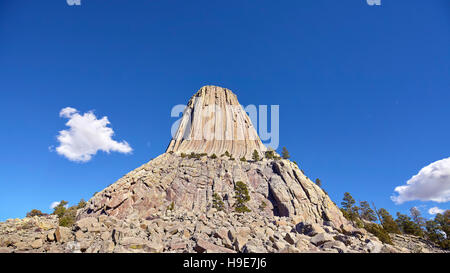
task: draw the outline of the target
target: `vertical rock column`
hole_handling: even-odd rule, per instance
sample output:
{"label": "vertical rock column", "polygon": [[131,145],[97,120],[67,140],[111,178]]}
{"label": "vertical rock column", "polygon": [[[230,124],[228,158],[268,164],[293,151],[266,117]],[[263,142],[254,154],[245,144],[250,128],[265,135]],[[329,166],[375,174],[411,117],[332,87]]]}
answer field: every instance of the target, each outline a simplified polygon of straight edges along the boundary
{"label": "vertical rock column", "polygon": [[225,88],[214,86],[204,86],[191,98],[184,112],[178,129],[175,135],[172,139],[166,151],[166,152],[187,153],[203,153],[220,155],[227,151],[236,159],[243,157],[251,160],[254,149],[262,156],[267,149],[262,143],[250,119],[247,114],[239,103],[235,94],[229,90]]}

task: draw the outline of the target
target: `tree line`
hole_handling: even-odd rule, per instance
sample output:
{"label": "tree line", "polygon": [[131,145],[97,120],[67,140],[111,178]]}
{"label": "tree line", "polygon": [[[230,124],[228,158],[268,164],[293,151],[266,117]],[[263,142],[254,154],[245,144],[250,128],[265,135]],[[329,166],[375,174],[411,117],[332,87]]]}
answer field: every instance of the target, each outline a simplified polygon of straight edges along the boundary
{"label": "tree line", "polygon": [[450,210],[447,210],[443,213],[438,213],[434,219],[427,220],[422,216],[420,211],[416,207],[410,208],[410,215],[404,214],[397,212],[395,219],[386,209],[382,208],[377,209],[374,203],[370,204],[366,201],[360,201],[358,206],[350,193],[345,192],[340,208],[345,218],[351,221],[355,227],[364,228],[378,237],[382,242],[391,243],[389,233],[414,235],[428,240],[436,244],[443,249],[450,249]]}

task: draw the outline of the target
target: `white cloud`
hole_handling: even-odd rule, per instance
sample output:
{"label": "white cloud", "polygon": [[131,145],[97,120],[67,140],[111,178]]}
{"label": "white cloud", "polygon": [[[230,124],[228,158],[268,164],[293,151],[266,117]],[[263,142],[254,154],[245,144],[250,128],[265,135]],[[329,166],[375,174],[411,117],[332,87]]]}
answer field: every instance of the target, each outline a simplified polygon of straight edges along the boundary
{"label": "white cloud", "polygon": [[390,197],[397,204],[401,204],[408,201],[418,200],[423,201],[432,201],[441,203],[450,201],[450,158],[446,158],[435,162],[421,169],[419,173],[407,181],[406,185],[396,187],[394,190],[399,195]]}
{"label": "white cloud", "polygon": [[433,207],[429,209],[428,212],[429,214],[434,215],[440,213],[440,214],[444,213],[444,210],[437,207]]}
{"label": "white cloud", "polygon": [[[50,208],[51,209],[53,209],[61,203],[59,201],[55,201],[51,203]],[[68,204],[67,204],[63,207],[68,208]]]}
{"label": "white cloud", "polygon": [[64,156],[71,161],[84,162],[88,161],[100,150],[108,153],[112,152],[131,153],[132,149],[126,141],[118,142],[112,139],[114,132],[111,127],[107,127],[110,123],[106,116],[100,119],[95,116],[92,111],[87,112],[82,115],[75,109],[70,107],[66,107],[60,111],[60,117],[66,118],[70,119],[66,124],[70,129],[60,131],[57,139],[60,144],[56,149],[57,153]]}
{"label": "white cloud", "polygon": [[65,107],[67,108],[63,108],[60,112],[60,117],[64,117],[69,118],[73,115],[78,112],[75,108],[69,107]]}
{"label": "white cloud", "polygon": [[53,209],[57,206],[58,206],[60,202],[56,201],[54,202],[52,202],[50,206],[51,209]]}

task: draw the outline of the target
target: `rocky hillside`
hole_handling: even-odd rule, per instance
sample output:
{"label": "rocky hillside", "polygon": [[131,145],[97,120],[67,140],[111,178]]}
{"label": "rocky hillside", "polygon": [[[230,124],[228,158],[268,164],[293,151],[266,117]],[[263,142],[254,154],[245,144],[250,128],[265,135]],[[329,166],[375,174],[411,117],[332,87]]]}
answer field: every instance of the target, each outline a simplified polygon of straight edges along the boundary
{"label": "rocky hillside", "polygon": [[[289,253],[314,252],[350,253],[355,252],[369,253],[388,252],[443,252],[430,243],[413,236],[391,234],[393,245],[383,244],[376,237],[362,229],[353,228],[326,194],[303,174],[294,163],[287,160],[264,160],[256,162],[244,162],[231,160],[227,157],[212,159],[205,156],[189,158],[167,153],[136,169],[94,196],[85,207],[77,212],[78,221],[71,228],[58,226],[58,220],[55,215],[9,220],[0,224],[0,252],[116,252],[146,252],[233,253],[237,252],[260,253],[274,252]],[[247,185],[250,199],[246,204],[250,211],[242,213],[235,212],[234,186],[239,180]],[[214,193],[222,198],[222,206],[215,208]]]}
{"label": "rocky hillside", "polygon": [[404,235],[392,235],[394,245],[383,244],[378,239],[362,230],[344,231],[331,225],[330,222],[316,223],[300,222],[294,217],[265,216],[251,212],[247,214],[229,213],[212,209],[207,213],[194,212],[181,208],[155,212],[152,218],[127,217],[123,220],[113,216],[101,215],[93,217],[86,217],[80,220],[71,228],[58,226],[57,216],[34,217],[22,219],[12,219],[0,224],[0,253],[13,252],[56,253],[121,253],[125,252],[138,253],[144,252],[207,253],[233,253],[237,252],[252,253],[294,253],[309,252],[332,253],[372,253],[385,252],[389,253],[406,252],[444,252],[439,249],[412,236]]}
{"label": "rocky hillside", "polygon": [[231,160],[227,155],[214,159],[207,156],[193,157],[184,157],[174,154],[166,153],[124,176],[115,183],[95,195],[88,203],[87,207],[79,214],[79,218],[104,214],[114,216],[121,219],[134,215],[140,218],[151,218],[157,210],[165,209],[172,205],[176,208],[183,208],[197,212],[207,213],[213,206],[213,198],[216,194],[224,203],[224,212],[233,212],[236,200],[234,196],[236,183],[241,180],[248,188],[250,199],[246,205],[255,213],[269,216],[289,216],[296,217],[297,221],[306,221],[316,223],[326,220],[338,228],[348,223],[339,210],[321,188],[307,178],[295,164],[287,160],[263,160],[255,162],[243,162],[239,160]]}

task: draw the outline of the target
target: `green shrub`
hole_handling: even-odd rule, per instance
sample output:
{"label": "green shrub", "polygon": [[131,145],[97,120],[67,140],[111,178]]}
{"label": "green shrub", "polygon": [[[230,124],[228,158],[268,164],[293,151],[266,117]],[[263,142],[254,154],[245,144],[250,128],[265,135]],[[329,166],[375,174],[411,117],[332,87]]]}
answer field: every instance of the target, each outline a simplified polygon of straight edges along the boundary
{"label": "green shrub", "polygon": [[317,186],[322,187],[322,183],[320,179],[318,178],[316,178],[315,183]]}
{"label": "green shrub", "polygon": [[67,208],[66,207],[68,203],[67,201],[62,200],[54,209],[53,215],[57,215],[59,223],[60,226],[69,227],[71,227],[75,222],[76,218],[76,214],[78,207],[78,205]]}
{"label": "green shrub", "polygon": [[187,155],[185,153],[181,153],[180,157],[181,156],[183,158],[185,158]]}
{"label": "green shrub", "polygon": [[410,217],[404,214],[397,212],[397,218],[395,221],[402,232],[406,234],[409,234],[421,237],[425,236],[424,235],[423,231],[419,225],[413,221],[412,221]]}
{"label": "green shrub", "polygon": [[269,150],[265,152],[265,158],[268,159],[274,159],[275,155],[273,150]]}
{"label": "green shrub", "polygon": [[259,161],[260,159],[259,154],[256,149],[253,151],[252,157],[253,161]]}
{"label": "green shrub", "polygon": [[[197,154],[197,153],[192,152],[188,155],[187,156],[189,159],[195,158],[193,159],[199,159],[204,156],[208,156],[207,155],[206,153],[201,153]],[[185,154],[184,156],[181,157],[186,157],[186,156]]]}
{"label": "green shrub", "polygon": [[380,241],[384,243],[391,244],[392,246],[392,242],[388,232],[381,226],[377,224],[373,223],[365,223],[364,226],[365,229],[369,232],[377,237]]}
{"label": "green shrub", "polygon": [[59,224],[60,226],[69,227],[73,226],[76,220],[76,216],[77,206],[72,206],[66,210],[63,216],[59,218]]}
{"label": "green shrub", "polygon": [[86,207],[86,203],[87,204],[85,200],[83,199],[81,199],[78,204],[77,207],[77,209],[80,209]]}
{"label": "green shrub", "polygon": [[240,161],[244,162],[248,162],[247,161],[245,157],[243,157],[239,159],[241,160]]}
{"label": "green shrub", "polygon": [[219,211],[222,211],[224,208],[224,203],[222,199],[219,194],[215,193],[213,195],[213,208],[215,208]]}
{"label": "green shrub", "polygon": [[377,212],[378,216],[379,215],[381,223],[384,229],[385,230],[389,233],[393,233],[400,234],[401,232],[397,223],[396,222],[387,210],[383,208],[380,208]]}
{"label": "green shrub", "polygon": [[283,147],[282,154],[283,159],[289,159],[290,157],[288,150],[287,151],[286,147]]}
{"label": "green shrub", "polygon": [[236,181],[235,192],[235,196],[236,202],[234,206],[235,206],[235,211],[241,213],[248,212],[252,211],[245,205],[250,199],[250,198],[247,186],[244,182],[240,181],[238,181],[237,183]]}
{"label": "green shrub", "polygon": [[345,218],[348,220],[350,220],[350,215],[349,214],[345,209],[341,208],[340,209],[340,210]]}
{"label": "green shrub", "polygon": [[425,223],[426,233],[427,238],[433,242],[437,244],[442,248],[448,250],[450,249],[450,210],[446,210],[443,214],[439,213],[436,215],[434,220],[430,220]]}
{"label": "green shrub", "polygon": [[210,156],[211,159],[216,159],[217,157],[217,155],[215,153]]}
{"label": "green shrub", "polygon": [[167,207],[167,210],[173,211],[174,209],[174,203],[172,200],[171,204]]}
{"label": "green shrub", "polygon": [[48,215],[44,213],[43,214],[40,210],[34,209],[32,210],[26,214],[26,217],[42,216]]}
{"label": "green shrub", "polygon": [[188,155],[189,160],[190,159],[195,158],[197,158],[198,160],[199,156],[193,152],[190,152],[192,153]]}
{"label": "green shrub", "polygon": [[69,202],[63,200],[55,207],[54,208],[54,212],[51,214],[57,215],[58,218],[62,218],[67,209],[66,210],[66,206],[68,203]]}

